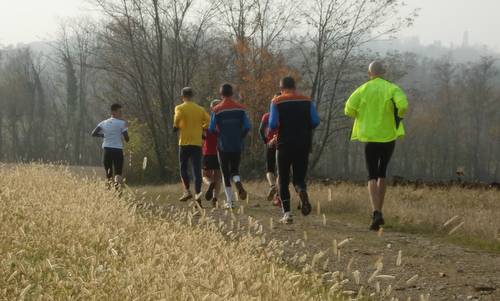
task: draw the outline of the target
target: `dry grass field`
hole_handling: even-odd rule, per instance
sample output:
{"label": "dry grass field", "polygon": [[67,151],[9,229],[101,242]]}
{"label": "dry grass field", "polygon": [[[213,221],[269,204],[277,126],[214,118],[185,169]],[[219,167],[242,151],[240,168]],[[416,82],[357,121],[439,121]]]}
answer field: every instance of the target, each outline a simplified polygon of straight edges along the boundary
{"label": "dry grass field", "polygon": [[[433,300],[500,300],[500,242],[499,238],[500,216],[500,192],[496,190],[478,190],[455,187],[435,188],[389,187],[385,206],[386,222],[385,228],[379,234],[368,231],[370,208],[365,187],[348,184],[329,186],[314,184],[310,186],[310,194],[313,205],[313,214],[303,218],[296,209],[294,224],[287,226],[277,224],[281,211],[263,199],[268,189],[263,182],[252,182],[247,185],[250,195],[249,200],[241,202],[235,212],[242,212],[234,222],[245,226],[247,216],[262,223],[264,231],[277,240],[295,242],[286,245],[284,259],[288,265],[301,270],[305,266],[296,260],[295,254],[306,255],[309,260],[322,251],[330,260],[322,266],[323,272],[343,271],[346,275],[359,270],[365,291],[374,292],[378,290],[377,282],[367,282],[376,266],[382,262],[384,274],[397,276],[392,285],[392,296],[401,300],[421,300],[421,296],[430,293]],[[180,185],[136,187],[142,201],[151,202],[159,206],[190,207],[179,203],[177,199],[180,195]],[[346,247],[334,253],[332,244],[347,240]],[[211,213],[216,218],[224,218],[224,210],[216,210]],[[418,282],[409,286],[405,281],[418,274]],[[403,253],[403,264],[398,266],[395,259]],[[295,205],[297,198],[292,196]],[[204,202],[207,209],[210,203]]]}
{"label": "dry grass field", "polygon": [[60,167],[30,165],[4,168],[0,172],[0,300],[237,300],[336,300],[338,296],[358,293],[344,291],[343,286],[350,280],[340,273],[325,275],[316,273],[313,262],[308,270],[293,270],[281,260],[284,243],[264,236],[256,223],[246,231],[232,231],[224,221],[211,219],[208,215],[177,209],[159,211],[139,208],[132,195],[120,198],[105,189],[101,182],[74,176]]}
{"label": "dry grass field", "polygon": [[[386,230],[390,227],[396,230],[413,233],[440,235],[457,243],[500,253],[500,191],[493,189],[469,189],[457,187],[429,188],[416,188],[409,187],[389,187],[384,209],[387,221]],[[319,200],[322,212],[333,216],[351,213],[360,219],[370,214],[371,210],[367,197],[366,188],[347,184],[341,184],[336,186],[313,185],[311,189],[311,195],[314,200]],[[328,189],[332,195],[330,203]]]}
{"label": "dry grass field", "polygon": [[[422,234],[429,234],[449,240],[461,245],[494,252],[500,253],[500,191],[493,189],[470,189],[457,187],[431,188],[420,188],[416,189],[411,186],[388,187],[384,208],[387,222],[384,230],[395,230],[403,232]],[[308,190],[313,204],[313,215],[317,215],[349,221],[369,224],[371,212],[366,187],[343,183],[329,186],[321,184],[312,184]],[[148,192],[152,196],[163,195],[159,200],[160,205],[167,199],[173,202],[180,194],[180,185],[156,186],[142,187],[138,190]],[[263,182],[251,182],[246,186],[250,192],[250,202],[268,206],[264,200],[267,193],[267,184]],[[220,198],[225,199],[222,194]],[[301,215],[298,211],[294,213]]]}
{"label": "dry grass field", "polygon": [[303,217],[296,213],[294,225],[278,225],[279,210],[263,199],[267,188],[263,183],[255,182],[248,185],[250,198],[239,203],[239,208],[231,211],[210,208],[207,201],[203,210],[188,204],[178,204],[179,185],[151,186],[128,188],[122,198],[107,190],[101,181],[92,176],[94,171],[51,166],[19,165],[0,168],[0,300],[313,300],[500,300],[500,262],[498,234],[499,206],[499,191],[458,189],[415,189],[408,187],[389,188],[386,205],[387,225],[379,234],[366,231],[369,214],[365,188],[348,184],[329,186],[314,184],[310,189],[314,207],[311,216]]}

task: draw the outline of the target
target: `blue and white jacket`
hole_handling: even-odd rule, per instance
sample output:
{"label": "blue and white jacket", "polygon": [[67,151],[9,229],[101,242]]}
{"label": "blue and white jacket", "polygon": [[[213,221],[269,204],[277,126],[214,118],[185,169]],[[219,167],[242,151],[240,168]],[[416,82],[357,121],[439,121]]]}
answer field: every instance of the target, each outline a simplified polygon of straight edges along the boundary
{"label": "blue and white jacket", "polygon": [[225,98],[222,102],[213,108],[209,130],[212,133],[218,133],[218,150],[222,152],[241,152],[243,149],[243,142],[251,127],[250,122],[245,107],[241,104],[236,102],[229,98]]}

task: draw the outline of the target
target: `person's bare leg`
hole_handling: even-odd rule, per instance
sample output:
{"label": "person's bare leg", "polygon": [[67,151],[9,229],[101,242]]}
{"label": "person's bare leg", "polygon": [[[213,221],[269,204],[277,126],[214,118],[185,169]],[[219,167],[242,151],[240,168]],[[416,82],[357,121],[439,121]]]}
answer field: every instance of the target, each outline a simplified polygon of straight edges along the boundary
{"label": "person's bare leg", "polygon": [[374,211],[379,211],[381,210],[380,205],[377,182],[377,180],[369,180],[368,183],[368,191],[373,210]]}
{"label": "person's bare leg", "polygon": [[382,212],[382,210],[384,203],[386,191],[386,186],[385,179],[383,178],[379,178],[377,184],[378,197],[379,207],[378,211]]}

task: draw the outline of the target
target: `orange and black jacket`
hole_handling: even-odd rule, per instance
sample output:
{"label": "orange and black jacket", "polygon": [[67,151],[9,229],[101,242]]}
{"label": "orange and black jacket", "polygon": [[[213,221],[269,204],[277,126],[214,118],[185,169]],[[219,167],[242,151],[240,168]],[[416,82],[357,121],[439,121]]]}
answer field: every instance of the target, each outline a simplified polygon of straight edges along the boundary
{"label": "orange and black jacket", "polygon": [[320,123],[320,119],[315,106],[309,97],[300,94],[295,91],[288,91],[279,96],[275,97],[272,101],[270,109],[269,126],[271,130],[278,129],[278,147],[282,146],[291,147],[311,147],[312,135],[312,130],[316,128]]}

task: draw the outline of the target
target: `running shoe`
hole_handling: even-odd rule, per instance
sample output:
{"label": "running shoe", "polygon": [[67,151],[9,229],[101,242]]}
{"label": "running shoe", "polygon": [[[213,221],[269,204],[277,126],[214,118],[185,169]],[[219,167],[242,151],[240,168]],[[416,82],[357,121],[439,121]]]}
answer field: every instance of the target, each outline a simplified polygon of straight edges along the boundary
{"label": "running shoe", "polygon": [[273,201],[274,198],[277,193],[277,189],[276,185],[272,185],[270,189],[267,196],[267,200],[269,201]]}
{"label": "running shoe", "polygon": [[215,183],[211,182],[205,194],[205,198],[207,201],[211,201],[212,200],[214,196],[213,194],[215,187]]}
{"label": "running shoe", "polygon": [[193,197],[190,191],[185,191],[184,193],[179,200],[181,202],[185,202],[189,200]]}
{"label": "running shoe", "polygon": [[299,192],[300,203],[300,207],[301,213],[305,216],[309,215],[312,209],[307,192],[304,190],[303,190]]}
{"label": "running shoe", "polygon": [[203,208],[202,203],[202,199],[201,201],[202,195],[201,191],[200,193],[195,196],[195,202],[200,206],[198,207]]}
{"label": "running shoe", "polygon": [[378,231],[380,230],[380,226],[385,224],[382,213],[378,211],[374,211],[373,213],[372,222],[370,226],[370,230],[374,231]]}
{"label": "running shoe", "polygon": [[279,221],[280,223],[285,224],[291,224],[293,223],[293,219],[290,212],[286,212],[286,214],[285,212],[283,216]]}
{"label": "running shoe", "polygon": [[241,182],[236,182],[235,185],[237,189],[238,193],[238,197],[240,201],[248,199],[247,198],[247,193],[243,186]]}

